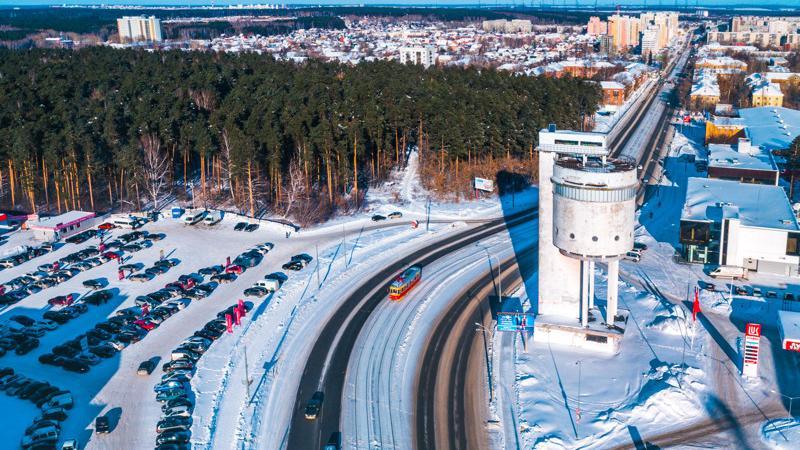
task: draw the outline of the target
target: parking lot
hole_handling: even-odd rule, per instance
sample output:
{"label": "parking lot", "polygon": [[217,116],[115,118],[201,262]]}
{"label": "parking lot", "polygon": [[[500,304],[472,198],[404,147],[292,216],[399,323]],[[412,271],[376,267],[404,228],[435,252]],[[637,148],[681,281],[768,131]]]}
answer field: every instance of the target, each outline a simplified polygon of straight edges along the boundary
{"label": "parking lot", "polygon": [[[92,267],[52,287],[44,289],[0,310],[0,323],[9,323],[12,316],[25,315],[39,321],[47,311],[62,309],[47,302],[54,297],[72,295],[78,304],[92,290],[83,286],[84,281],[95,279],[108,280],[105,288],[114,295],[107,302],[88,306],[86,311],[38,338],[40,345],[25,355],[16,355],[13,351],[0,358],[0,366],[12,366],[19,373],[38,379],[57,383],[59,387],[70,390],[75,400],[75,405],[63,425],[60,441],[73,438],[78,440],[82,448],[91,439],[87,448],[152,448],[156,438],[156,424],[161,412],[160,403],[156,402],[153,387],[160,381],[163,363],[169,361],[171,350],[223,310],[243,298],[242,291],[269,273],[284,272],[291,278],[294,272],[280,268],[292,255],[307,252],[308,241],[286,237],[283,228],[263,226],[252,232],[234,230],[235,220],[225,220],[214,226],[199,225],[189,226],[170,219],[146,225],[143,230],[150,233],[163,233],[163,239],[153,241],[134,252],[122,252],[123,263],[140,266],[139,273],[163,258],[175,261],[176,265],[146,281],[118,280],[120,262],[114,260]],[[91,366],[87,373],[67,372],[64,368],[40,363],[39,357],[78,335],[86,332],[118,311],[135,306],[135,298],[159,290],[182,275],[195,274],[202,268],[214,265],[226,265],[226,256],[234,260],[240,253],[266,242],[273,242],[275,246],[257,266],[245,270],[232,283],[220,283],[207,298],[193,300],[138,341]],[[13,420],[0,430],[0,439],[14,446],[21,440],[24,429],[40,411],[32,404],[0,393],[0,402],[6,410],[18,411]],[[71,254],[99,244],[97,237],[78,244],[64,244],[51,252],[0,272],[0,281],[6,282]],[[99,415],[108,415],[112,433],[93,437],[93,420]],[[150,376],[136,375],[139,363],[152,358],[160,360]],[[34,245],[22,231],[10,235],[8,245]],[[116,229],[110,231],[106,242],[131,231]],[[256,305],[270,300],[271,296],[247,298]],[[208,283],[211,277],[205,276],[203,282]]]}

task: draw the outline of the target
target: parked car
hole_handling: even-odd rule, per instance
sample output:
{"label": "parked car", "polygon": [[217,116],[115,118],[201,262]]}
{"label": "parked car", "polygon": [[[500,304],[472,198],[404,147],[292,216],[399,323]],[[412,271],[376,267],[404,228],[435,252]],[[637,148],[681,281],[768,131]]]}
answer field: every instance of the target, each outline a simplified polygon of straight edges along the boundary
{"label": "parked car", "polygon": [[137,375],[150,375],[156,367],[156,363],[154,359],[151,359],[141,362],[137,370]]}
{"label": "parked car", "polygon": [[245,222],[237,222],[234,227],[234,231],[242,231],[245,229],[248,224]]}
{"label": "parked car", "polygon": [[218,274],[223,272],[225,268],[221,265],[213,265],[215,266],[204,267],[206,268],[201,268],[198,272],[202,275],[206,276],[210,276]]}
{"label": "parked car", "polygon": [[11,320],[25,326],[29,326],[34,325],[36,321],[33,319],[27,316],[23,315],[15,315],[10,317],[10,321]]}
{"label": "parked car", "polygon": [[185,431],[190,429],[192,422],[192,418],[171,417],[173,418],[166,418],[162,419],[157,423],[156,428],[156,432],[159,434],[166,432],[175,431]]}
{"label": "parked car", "polygon": [[282,265],[282,269],[287,270],[298,271],[302,270],[305,266],[301,261],[294,261],[294,260],[286,263]]}
{"label": "parked car", "polygon": [[25,340],[19,343],[15,349],[15,353],[18,355],[23,355],[28,353],[39,346],[39,340],[34,337],[30,337]]}
{"label": "parked car", "polygon": [[78,373],[87,373],[90,369],[90,365],[78,359],[70,359],[65,362],[62,367],[66,370]]}
{"label": "parked car", "polygon": [[218,274],[211,277],[211,281],[213,281],[222,284],[229,283],[235,281],[237,277],[234,273],[226,273],[222,274]]}
{"label": "parked car", "polygon": [[398,211],[396,211],[389,214],[388,213],[388,218],[391,219],[397,219],[402,217],[402,213]]}
{"label": "parked car", "polygon": [[156,445],[160,446],[164,444],[175,443],[187,443],[190,441],[191,435],[188,431],[176,431],[172,432],[166,432],[159,435],[156,440]]}
{"label": "parked car", "polygon": [[628,251],[624,257],[625,260],[627,260],[638,263],[641,259],[641,257],[639,253],[638,252]]}
{"label": "parked car", "polygon": [[110,432],[110,421],[107,416],[103,415],[104,416],[98,416],[95,420],[95,432],[99,434],[106,434]]}
{"label": "parked car", "polygon": [[373,215],[371,219],[373,221],[381,221],[386,220],[386,217],[382,215],[378,214],[374,215]]}
{"label": "parked car", "polygon": [[72,295],[63,295],[57,296],[52,298],[48,300],[48,304],[54,306],[68,306],[72,304],[74,300]]}
{"label": "parked car", "polygon": [[245,227],[244,231],[249,232],[253,232],[259,228],[259,225],[257,224],[249,224]]}
{"label": "parked car", "polygon": [[103,230],[110,230],[115,228],[117,227],[113,224],[109,222],[106,222],[99,225],[98,224],[98,229]]}

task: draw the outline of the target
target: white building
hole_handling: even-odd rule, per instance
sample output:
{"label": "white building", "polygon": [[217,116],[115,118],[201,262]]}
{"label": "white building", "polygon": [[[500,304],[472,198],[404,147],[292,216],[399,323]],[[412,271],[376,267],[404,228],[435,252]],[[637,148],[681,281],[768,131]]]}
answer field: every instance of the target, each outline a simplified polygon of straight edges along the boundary
{"label": "white building", "polygon": [[401,47],[399,50],[399,59],[401,64],[408,64],[408,63],[420,65],[427,68],[436,64],[436,50],[431,46],[421,47]]}
{"label": "white building", "polygon": [[656,28],[651,26],[646,29],[642,32],[641,43],[641,53],[643,57],[658,54],[661,49],[659,41],[659,30]]}
{"label": "white building", "polygon": [[54,241],[65,238],[86,230],[96,225],[98,220],[95,213],[80,211],[71,211],[57,216],[47,217],[40,217],[34,220],[27,222],[26,226],[33,231],[35,239],[45,241]]}
{"label": "white building", "polygon": [[124,43],[131,42],[162,42],[162,34],[160,20],[152,16],[148,17],[142,16],[125,16],[117,20],[120,42]]}
{"label": "white building", "polygon": [[800,231],[795,214],[782,187],[771,185],[744,183],[730,180],[699,178],[688,178],[687,195],[680,222],[680,240],[684,258],[690,262],[742,267],[754,272],[791,276],[797,276],[800,263]]}

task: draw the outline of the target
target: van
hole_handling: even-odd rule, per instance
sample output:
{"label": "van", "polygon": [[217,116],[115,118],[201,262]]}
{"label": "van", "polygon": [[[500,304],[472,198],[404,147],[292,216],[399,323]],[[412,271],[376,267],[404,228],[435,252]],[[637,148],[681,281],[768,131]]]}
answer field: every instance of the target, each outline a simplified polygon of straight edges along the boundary
{"label": "van", "polygon": [[709,275],[714,278],[719,279],[732,279],[736,280],[741,279],[745,279],[747,276],[747,269],[741,267],[735,266],[719,266],[710,273]]}
{"label": "van", "polygon": [[193,225],[201,221],[206,217],[207,211],[203,210],[191,210],[187,211],[183,219],[184,224]]}
{"label": "van", "polygon": [[27,448],[39,443],[48,442],[58,442],[59,430],[54,426],[50,426],[35,430],[31,435],[23,437],[21,444],[23,448]]}
{"label": "van", "polygon": [[214,210],[208,212],[203,220],[206,225],[213,225],[221,221],[223,216],[223,211]]}
{"label": "van", "polygon": [[264,280],[259,280],[254,283],[254,287],[260,287],[265,289],[269,292],[275,292],[280,289],[281,285],[281,281],[277,279],[262,279]]}
{"label": "van", "polygon": [[112,222],[116,227],[126,229],[134,229],[139,228],[142,224],[140,220],[130,216],[126,216],[128,217],[123,217],[115,218]]}
{"label": "van", "polygon": [[73,405],[73,399],[70,393],[67,392],[60,394],[53,397],[47,402],[44,408],[54,408],[58,407],[67,409],[71,409]]}

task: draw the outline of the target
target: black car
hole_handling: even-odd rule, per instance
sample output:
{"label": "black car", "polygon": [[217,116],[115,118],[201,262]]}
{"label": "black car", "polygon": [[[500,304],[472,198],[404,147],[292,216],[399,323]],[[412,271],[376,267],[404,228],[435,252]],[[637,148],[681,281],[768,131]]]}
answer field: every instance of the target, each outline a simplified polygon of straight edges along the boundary
{"label": "black car", "polygon": [[57,366],[62,366],[66,362],[66,358],[51,353],[42,354],[38,359],[40,363],[45,364]]}
{"label": "black car", "polygon": [[381,221],[386,220],[386,217],[382,215],[376,214],[377,215],[373,215],[371,219],[373,221]]}
{"label": "black car", "polygon": [[256,224],[249,224],[245,227],[244,231],[248,232],[252,232],[258,229],[260,225]]}
{"label": "black car", "polygon": [[313,394],[311,398],[308,402],[304,412],[304,415],[307,420],[315,420],[318,416],[321,410],[322,405],[324,398],[324,392],[318,391]]}
{"label": "black car", "polygon": [[193,408],[193,404],[192,401],[185,397],[179,397],[177,398],[171,399],[166,402],[162,405],[162,412],[172,408],[180,406],[184,406],[189,408]]}
{"label": "black car", "polygon": [[90,366],[82,361],[74,359],[69,360],[65,361],[62,367],[66,370],[78,373],[85,373],[90,370]]}
{"label": "black car", "polygon": [[174,432],[166,432],[159,435],[156,440],[156,444],[159,445],[170,443],[188,443],[191,437],[190,432],[186,431],[176,431]]}
{"label": "black car", "polygon": [[193,336],[196,336],[211,340],[215,340],[219,338],[223,333],[213,330],[201,329],[203,330],[196,331]]}
{"label": "black car", "polygon": [[98,416],[95,421],[95,432],[99,434],[105,434],[110,432],[110,422],[108,416]]}
{"label": "black car", "polygon": [[66,411],[62,408],[54,408],[43,411],[41,418],[43,420],[55,420],[61,422],[65,421],[67,419],[67,415]]}
{"label": "black car", "polygon": [[144,270],[145,273],[153,276],[157,276],[163,274],[167,272],[169,268],[162,265],[154,265],[154,266]]}
{"label": "black car", "polygon": [[180,262],[176,259],[164,259],[155,262],[154,265],[158,266],[162,266],[169,267],[169,268],[177,266]]}
{"label": "black car", "polygon": [[210,276],[218,274],[223,272],[225,268],[221,265],[215,265],[209,267],[201,268],[198,272],[203,275],[206,276]]}
{"label": "black car", "polygon": [[266,288],[258,286],[254,286],[244,290],[243,294],[248,297],[262,297],[267,296],[268,292]]}
{"label": "black car", "polygon": [[139,366],[137,370],[137,375],[150,375],[156,367],[156,361],[153,359],[148,359],[150,360],[143,361]]}
{"label": "black car", "polygon": [[299,254],[291,257],[292,262],[293,261],[301,261],[305,263],[306,265],[312,262],[313,261],[313,257],[307,254]]}
{"label": "black car", "polygon": [[290,262],[283,264],[282,267],[285,270],[301,271],[304,267],[304,265],[302,262],[298,261],[290,261]]}
{"label": "black car", "polygon": [[234,231],[243,231],[246,227],[248,224],[245,222],[238,222],[234,227]]}
{"label": "black car", "polygon": [[114,356],[117,351],[111,346],[107,344],[104,344],[89,348],[89,352],[99,357],[104,358],[110,358]]}
{"label": "black car", "polygon": [[51,310],[44,313],[43,316],[44,319],[52,320],[54,322],[61,325],[66,323],[73,318],[69,315],[61,311],[55,311]]}
{"label": "black car", "polygon": [[25,326],[30,326],[34,324],[35,320],[27,316],[21,315],[15,315],[9,318],[12,320]]}
{"label": "black car", "polygon": [[80,347],[76,348],[77,347],[67,343],[66,343],[53,347],[52,352],[54,355],[67,358],[72,358],[76,356],[80,353]]}
{"label": "black car", "polygon": [[23,355],[28,353],[39,346],[39,340],[36,338],[28,338],[28,339],[18,344],[18,345],[15,349],[15,353],[18,355]]}

